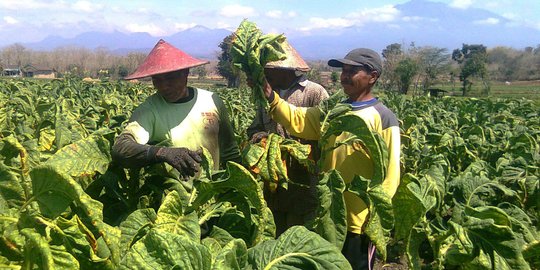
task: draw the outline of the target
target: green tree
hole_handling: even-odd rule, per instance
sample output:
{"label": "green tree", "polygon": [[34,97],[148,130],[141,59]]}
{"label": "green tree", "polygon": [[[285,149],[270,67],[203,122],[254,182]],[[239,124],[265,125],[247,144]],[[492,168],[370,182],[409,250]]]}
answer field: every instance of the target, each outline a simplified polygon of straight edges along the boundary
{"label": "green tree", "polygon": [[119,66],[118,67],[118,74],[119,78],[123,78],[122,79],[128,76],[129,72],[128,68],[126,67],[127,66],[121,65]]}
{"label": "green tree", "polygon": [[410,58],[405,58],[397,63],[397,65],[394,71],[398,79],[397,83],[399,92],[403,94],[407,94],[412,81],[418,70],[418,64]]}
{"label": "green tree", "polygon": [[239,87],[240,83],[240,71],[233,66],[231,54],[230,55],[232,45],[232,41],[234,37],[234,33],[232,33],[223,39],[223,41],[218,45],[221,49],[221,53],[218,57],[217,72],[227,80],[227,87]]}
{"label": "green tree", "polygon": [[442,74],[449,69],[450,65],[450,57],[446,48],[441,48],[426,46],[428,47],[423,47],[418,50],[419,64],[423,79],[422,81],[423,85],[423,90],[425,91],[434,84],[437,78]]}
{"label": "green tree", "polygon": [[338,82],[339,78],[339,76],[337,72],[336,71],[332,71],[331,76],[331,80],[334,85]]}
{"label": "green tree", "polygon": [[198,76],[198,79],[202,79],[206,77],[207,76],[207,72],[205,67],[203,66],[197,66],[199,67],[195,67],[192,71],[193,74]]}
{"label": "green tree", "polygon": [[472,89],[472,83],[471,78],[476,76],[480,78],[484,86],[484,93],[488,95],[490,88],[489,83],[487,80],[487,50],[485,46],[480,44],[463,44],[462,49],[455,49],[452,54],[452,59],[458,63],[461,67],[460,78],[462,85],[463,96],[466,96]]}
{"label": "green tree", "polygon": [[383,89],[388,90],[394,89],[399,83],[399,76],[395,72],[398,63],[403,59],[404,55],[401,45],[402,44],[394,43],[389,45],[382,51],[382,55],[384,59],[384,63],[383,67],[382,78],[380,81]]}

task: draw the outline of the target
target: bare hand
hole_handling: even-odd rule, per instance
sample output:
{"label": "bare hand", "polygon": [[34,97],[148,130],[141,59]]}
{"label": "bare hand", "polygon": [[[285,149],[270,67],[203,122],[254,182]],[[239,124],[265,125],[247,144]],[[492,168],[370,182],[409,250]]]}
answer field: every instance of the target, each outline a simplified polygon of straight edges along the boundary
{"label": "bare hand", "polygon": [[269,99],[272,94],[273,90],[271,86],[265,78],[263,88],[263,92],[267,99]]}

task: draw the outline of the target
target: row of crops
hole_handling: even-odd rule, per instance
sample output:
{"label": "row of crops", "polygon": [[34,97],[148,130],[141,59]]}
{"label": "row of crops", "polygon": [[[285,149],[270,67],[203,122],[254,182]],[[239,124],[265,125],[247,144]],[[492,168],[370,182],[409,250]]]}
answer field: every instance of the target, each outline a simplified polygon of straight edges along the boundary
{"label": "row of crops", "polygon": [[[320,204],[317,218],[305,226],[295,226],[276,239],[272,214],[265,203],[261,188],[265,175],[253,172],[253,153],[273,152],[272,157],[283,155],[307,156],[300,146],[291,146],[279,139],[265,146],[249,144],[244,132],[254,114],[247,89],[215,89],[227,105],[239,143],[244,151],[245,164],[231,163],[221,171],[211,171],[211,160],[204,160],[202,174],[196,179],[184,182],[163,164],[140,169],[123,169],[111,160],[110,147],[135,107],[154,91],[147,85],[122,82],[90,83],[75,79],[41,82],[0,80],[0,268],[13,269],[279,269],[351,269],[340,252],[346,230],[343,190],[348,190],[361,197],[368,203],[371,212],[366,232],[376,244],[381,260],[396,261],[404,257],[411,269],[540,269],[540,108],[530,101],[450,98],[432,99],[421,97],[413,98],[389,94],[381,97],[402,122],[402,183],[392,200],[381,191],[379,179],[356,179],[347,186],[336,171],[322,173],[318,189]],[[347,126],[335,123],[351,122],[327,104],[324,129],[330,134],[347,130]],[[358,133],[358,139],[377,145],[377,135]],[[385,148],[370,147],[371,154],[384,156]],[[267,162],[270,171],[281,171]],[[386,164],[380,163],[375,167],[383,169]]]}

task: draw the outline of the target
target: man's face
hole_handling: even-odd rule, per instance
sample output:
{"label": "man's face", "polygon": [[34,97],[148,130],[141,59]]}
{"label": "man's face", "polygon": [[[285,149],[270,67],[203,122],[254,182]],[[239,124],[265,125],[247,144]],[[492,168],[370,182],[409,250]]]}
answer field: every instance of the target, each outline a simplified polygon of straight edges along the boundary
{"label": "man's face", "polygon": [[342,68],[342,72],[340,77],[341,83],[344,89],[345,94],[352,100],[357,100],[357,98],[370,91],[371,87],[375,82],[377,78],[377,71],[370,71],[367,67],[359,66],[355,66],[344,64]]}
{"label": "man's face", "polygon": [[181,98],[187,96],[186,86],[187,84],[187,78],[189,73],[189,69],[185,69],[177,71],[156,75],[152,76],[152,81],[154,86],[158,91],[159,94],[168,102],[173,102],[177,101]]}
{"label": "man's face", "polygon": [[296,78],[294,70],[275,68],[265,68],[264,70],[265,76],[268,82],[272,87],[272,88],[279,89],[285,89],[289,88]]}

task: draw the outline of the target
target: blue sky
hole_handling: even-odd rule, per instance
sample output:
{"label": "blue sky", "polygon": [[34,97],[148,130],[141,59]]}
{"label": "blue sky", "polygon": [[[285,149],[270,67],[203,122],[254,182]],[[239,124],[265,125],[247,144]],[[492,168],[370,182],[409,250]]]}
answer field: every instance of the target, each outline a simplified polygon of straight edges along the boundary
{"label": "blue sky", "polygon": [[[50,35],[69,37],[89,31],[111,32],[115,30],[127,33],[134,32],[147,32],[154,36],[166,36],[197,25],[201,25],[211,28],[225,28],[233,31],[244,17],[254,22],[265,32],[294,33],[309,34],[323,29],[330,30],[354,25],[368,27],[370,22],[396,23],[403,18],[393,6],[409,1],[395,0],[369,1],[347,0],[324,1],[316,0],[288,0],[284,1],[272,0],[228,0],[224,1],[214,0],[179,0],[175,1],[123,0],[116,1],[90,0],[69,1],[65,0],[0,0],[0,40],[6,43],[39,41]],[[497,1],[485,0],[433,0],[459,9],[481,8],[510,19],[513,23],[531,26],[540,30],[540,0],[501,0]],[[486,22],[490,22],[490,18],[486,18]]]}

